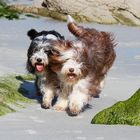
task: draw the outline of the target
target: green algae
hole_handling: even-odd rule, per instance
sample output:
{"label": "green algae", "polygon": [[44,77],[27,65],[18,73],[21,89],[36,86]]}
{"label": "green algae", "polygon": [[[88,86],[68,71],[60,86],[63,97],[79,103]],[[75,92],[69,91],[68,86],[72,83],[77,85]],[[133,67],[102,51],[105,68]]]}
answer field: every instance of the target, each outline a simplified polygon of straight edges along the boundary
{"label": "green algae", "polygon": [[15,19],[19,19],[19,12],[15,10],[10,9],[9,6],[7,6],[5,2],[2,0],[0,0],[0,18],[4,17],[10,20]]}
{"label": "green algae", "polygon": [[0,1],[0,7],[5,7],[6,5],[5,1],[1,0]]}
{"label": "green algae", "polygon": [[3,115],[5,115],[7,113],[15,112],[15,109],[12,108],[8,105],[4,103],[0,103],[0,116]]}
{"label": "green algae", "polygon": [[31,74],[27,74],[25,75],[20,75],[16,76],[17,79],[23,81],[33,81],[35,79],[33,75]]}
{"label": "green algae", "polygon": [[20,104],[21,103],[29,103],[32,101],[30,100],[23,95],[25,95],[29,94],[28,88],[27,90],[26,87],[22,86],[21,86],[25,80],[30,80],[32,79],[30,75],[26,75],[20,76],[11,75],[9,76],[0,77],[0,116],[10,112],[14,112],[16,111],[14,107],[14,106],[23,108],[25,106]]}
{"label": "green algae", "polygon": [[140,124],[140,89],[138,89],[133,96],[128,99],[129,100],[123,101],[118,102],[111,107],[107,108],[100,112],[96,115],[94,117],[91,122],[93,124],[105,124],[110,125],[119,124],[132,125],[139,126]]}

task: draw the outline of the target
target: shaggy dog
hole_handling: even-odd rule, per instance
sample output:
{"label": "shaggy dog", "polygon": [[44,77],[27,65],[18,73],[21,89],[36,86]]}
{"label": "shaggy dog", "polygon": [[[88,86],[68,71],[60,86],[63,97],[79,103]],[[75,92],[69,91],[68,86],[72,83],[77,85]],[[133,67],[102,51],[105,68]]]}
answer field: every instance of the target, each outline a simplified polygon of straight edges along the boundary
{"label": "shaggy dog", "polygon": [[48,54],[49,56],[49,48],[45,46],[47,46],[48,41],[53,40],[62,39],[63,41],[64,37],[59,34],[58,32],[54,31],[46,31],[38,32],[34,29],[31,29],[27,34],[30,38],[31,39],[31,43],[28,50],[27,57],[28,57],[27,62],[27,66],[26,66],[29,73],[31,73],[36,76],[35,83],[38,95],[43,95],[42,102],[42,107],[45,108],[50,108],[55,94],[58,87],[59,87],[59,82],[56,73],[55,73],[50,69],[48,65],[49,63]]}
{"label": "shaggy dog", "polygon": [[55,105],[54,104],[54,109],[59,110],[64,110],[68,109],[68,113],[71,115],[78,115],[84,108],[88,103],[92,96],[98,96],[102,88],[104,78],[114,61],[116,56],[114,49],[115,45],[114,40],[111,34],[106,32],[98,31],[94,29],[85,28],[77,25],[73,20],[72,17],[68,16],[68,28],[72,34],[74,34],[77,38],[76,40],[72,41],[58,40],[49,42],[48,46],[50,47],[51,52],[49,56],[50,66],[51,70],[57,73],[58,77],[59,77],[60,83],[61,92]]}

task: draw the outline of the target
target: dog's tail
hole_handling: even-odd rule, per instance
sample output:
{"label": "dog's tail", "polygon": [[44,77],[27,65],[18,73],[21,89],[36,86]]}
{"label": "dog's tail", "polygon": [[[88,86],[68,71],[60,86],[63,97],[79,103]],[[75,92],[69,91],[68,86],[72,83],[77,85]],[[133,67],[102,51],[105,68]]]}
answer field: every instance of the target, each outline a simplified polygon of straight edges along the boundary
{"label": "dog's tail", "polygon": [[82,27],[77,25],[74,20],[69,14],[67,17],[67,25],[70,32],[77,37],[82,36],[85,32],[86,30]]}

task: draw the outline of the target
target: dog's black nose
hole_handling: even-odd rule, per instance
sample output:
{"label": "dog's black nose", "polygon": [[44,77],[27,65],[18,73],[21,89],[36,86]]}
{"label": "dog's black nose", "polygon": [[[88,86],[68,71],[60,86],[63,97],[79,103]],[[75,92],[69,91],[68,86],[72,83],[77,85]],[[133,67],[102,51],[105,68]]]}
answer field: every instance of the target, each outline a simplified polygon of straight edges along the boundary
{"label": "dog's black nose", "polygon": [[69,71],[69,72],[73,73],[71,72],[74,72],[74,68],[70,68]]}
{"label": "dog's black nose", "polygon": [[43,61],[42,60],[41,58],[37,58],[37,62],[39,63]]}

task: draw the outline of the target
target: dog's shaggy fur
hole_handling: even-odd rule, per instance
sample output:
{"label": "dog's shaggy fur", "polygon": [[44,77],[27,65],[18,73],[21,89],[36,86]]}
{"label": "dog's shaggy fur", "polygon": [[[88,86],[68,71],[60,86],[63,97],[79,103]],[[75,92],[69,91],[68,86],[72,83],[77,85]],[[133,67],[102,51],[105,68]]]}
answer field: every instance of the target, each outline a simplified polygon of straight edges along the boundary
{"label": "dog's shaggy fur", "polygon": [[29,47],[27,55],[28,59],[27,60],[27,66],[26,66],[29,73],[32,73],[36,78],[35,83],[38,95],[43,95],[42,100],[42,107],[45,108],[50,108],[55,94],[56,93],[59,86],[59,81],[56,74],[49,68],[48,63],[49,65],[49,61],[48,57],[49,53],[48,41],[53,40],[62,39],[63,41],[64,37],[59,34],[58,32],[54,31],[46,31],[38,32],[34,29],[30,29],[32,30],[28,31],[27,35],[30,37],[31,41],[30,47]]}
{"label": "dog's shaggy fur", "polygon": [[84,28],[77,25],[69,15],[68,27],[71,33],[75,35],[78,38],[74,41],[65,41],[61,40],[51,41],[49,44],[51,52],[49,59],[50,63],[50,67],[53,71],[57,73],[61,82],[60,87],[61,85],[61,93],[58,98],[58,100],[54,107],[54,109],[59,110],[64,110],[68,108],[68,112],[72,115],[76,115],[78,114],[83,110],[84,106],[88,104],[88,102],[92,96],[97,96],[101,90],[105,76],[112,65],[115,59],[116,55],[114,49],[115,44],[112,35],[106,32],[98,31],[94,29]]}

